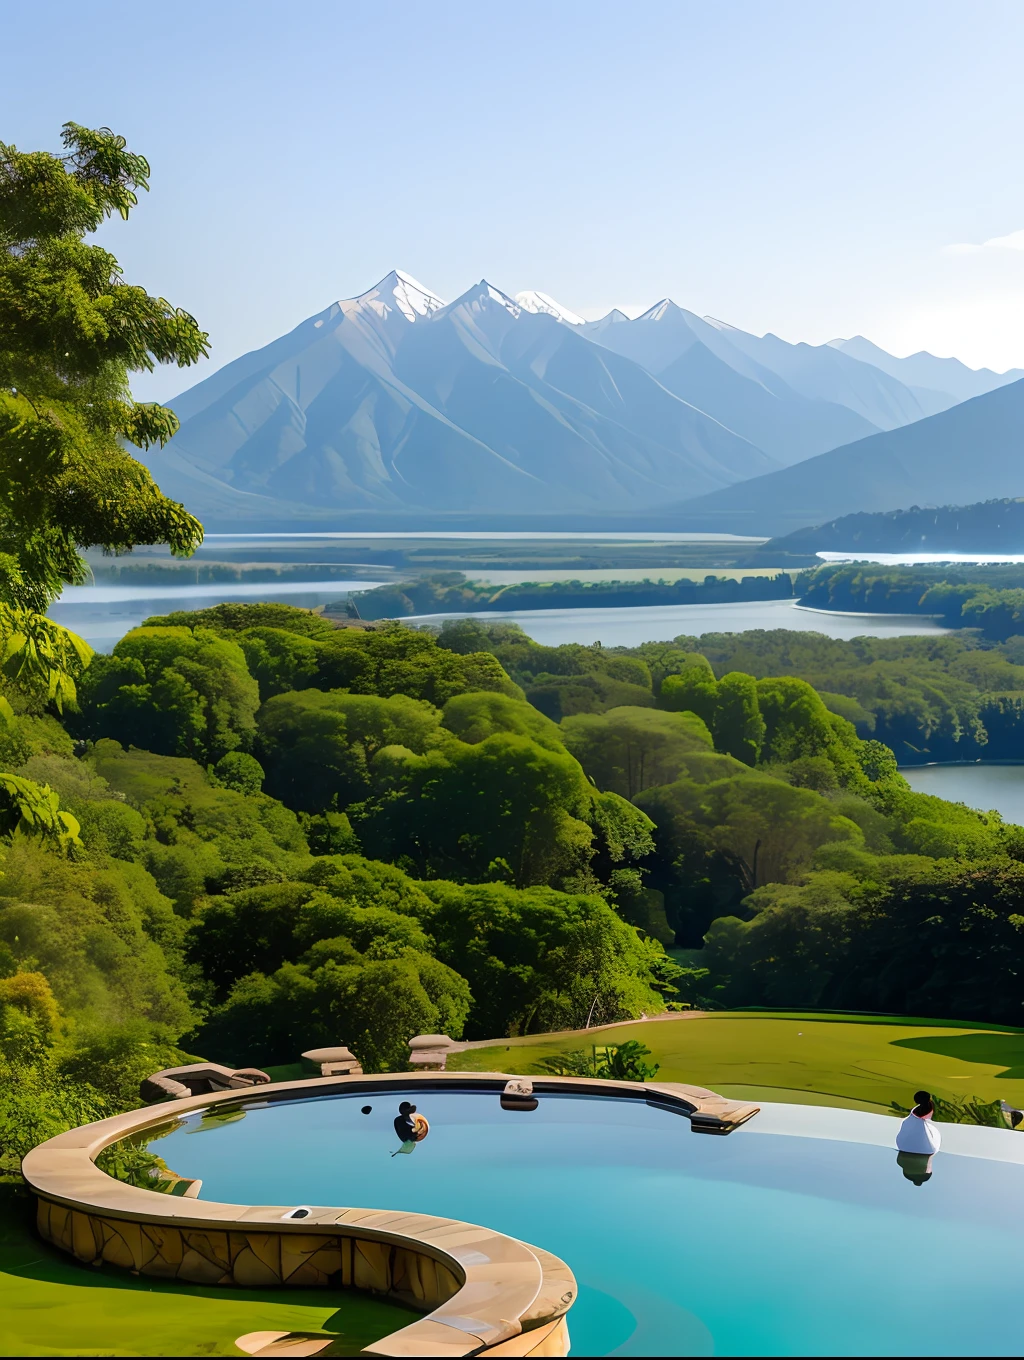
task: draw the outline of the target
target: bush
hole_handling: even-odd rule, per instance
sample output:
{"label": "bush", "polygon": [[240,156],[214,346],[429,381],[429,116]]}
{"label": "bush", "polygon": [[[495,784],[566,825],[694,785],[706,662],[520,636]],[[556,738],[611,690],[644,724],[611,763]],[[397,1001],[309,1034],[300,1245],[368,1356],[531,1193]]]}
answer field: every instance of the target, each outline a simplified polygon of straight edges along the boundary
{"label": "bush", "polygon": [[219,782],[226,787],[244,794],[256,794],[262,791],[265,776],[264,769],[254,757],[242,751],[232,751],[223,756],[214,767],[214,774]]}
{"label": "bush", "polygon": [[628,1041],[619,1045],[592,1046],[589,1053],[580,1049],[542,1059],[536,1066],[536,1071],[554,1074],[620,1081],[645,1082],[654,1079],[660,1064],[648,1065],[644,1060],[652,1051],[638,1041]]}

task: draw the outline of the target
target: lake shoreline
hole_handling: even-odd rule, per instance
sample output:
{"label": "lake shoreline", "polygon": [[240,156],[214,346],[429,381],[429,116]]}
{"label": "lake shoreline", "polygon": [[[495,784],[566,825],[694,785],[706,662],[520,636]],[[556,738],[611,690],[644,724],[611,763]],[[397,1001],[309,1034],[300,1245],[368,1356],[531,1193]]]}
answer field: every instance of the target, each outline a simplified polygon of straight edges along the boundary
{"label": "lake shoreline", "polygon": [[900,765],[899,770],[915,792],[931,794],[953,803],[962,803],[980,812],[996,811],[1008,823],[1024,826],[1024,761],[988,760],[931,762],[917,765]]}
{"label": "lake shoreline", "polygon": [[900,771],[905,769],[954,768],[964,769],[978,767],[1019,767],[1024,766],[1024,760],[1004,760],[996,759],[988,760],[979,758],[975,760],[949,761],[930,761],[917,764],[904,763],[899,766]]}

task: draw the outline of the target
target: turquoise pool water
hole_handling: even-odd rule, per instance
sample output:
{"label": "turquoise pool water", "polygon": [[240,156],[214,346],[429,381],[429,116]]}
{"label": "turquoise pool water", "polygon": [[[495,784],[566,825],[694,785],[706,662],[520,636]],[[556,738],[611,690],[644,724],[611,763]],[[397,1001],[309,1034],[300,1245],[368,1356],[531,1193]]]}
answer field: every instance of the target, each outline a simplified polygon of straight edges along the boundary
{"label": "turquoise pool water", "polygon": [[[766,1114],[726,1137],[693,1134],[686,1118],[638,1100],[542,1095],[535,1113],[501,1111],[497,1093],[417,1090],[250,1103],[244,1116],[228,1123],[193,1113],[149,1144],[180,1175],[203,1178],[201,1199],[231,1202],[354,1206],[422,1211],[478,1222],[549,1249],[572,1266],[581,1294],[569,1317],[573,1355],[842,1355],[1019,1353],[1019,1226],[1024,1208],[1024,1164],[942,1152],[926,1185],[914,1186],[896,1164],[894,1120],[839,1111],[809,1111],[808,1136],[778,1130],[798,1128],[801,1115]],[[430,1121],[431,1133],[411,1154],[391,1156],[399,1145],[391,1124],[403,1097],[413,1100]],[[978,1129],[992,1147],[1016,1149],[1019,1135]]]}

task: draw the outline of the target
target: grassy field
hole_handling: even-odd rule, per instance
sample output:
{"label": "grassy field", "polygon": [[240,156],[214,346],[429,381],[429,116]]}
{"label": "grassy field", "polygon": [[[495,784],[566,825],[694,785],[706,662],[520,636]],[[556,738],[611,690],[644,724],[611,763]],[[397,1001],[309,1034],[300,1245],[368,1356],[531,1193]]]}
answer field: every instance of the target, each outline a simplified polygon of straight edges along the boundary
{"label": "grassy field", "polygon": [[357,1355],[364,1346],[411,1321],[416,1315],[400,1307],[368,1296],[313,1290],[254,1291],[187,1285],[140,1278],[114,1268],[91,1269],[43,1243],[34,1233],[32,1196],[9,1181],[0,1183],[0,1356],[240,1356],[233,1339],[253,1330],[326,1331],[338,1336],[333,1354]]}
{"label": "grassy field", "polygon": [[969,1095],[1024,1105],[1024,1031],[900,1017],[858,1018],[784,1012],[719,1012],[691,1018],[683,1016],[598,1030],[503,1040],[450,1056],[448,1069],[531,1073],[540,1058],[584,1046],[639,1040],[651,1049],[660,1067],[657,1078],[706,1086],[730,1097],[830,1105],[887,1113],[893,1100],[907,1106],[914,1091],[923,1086],[944,1097]]}

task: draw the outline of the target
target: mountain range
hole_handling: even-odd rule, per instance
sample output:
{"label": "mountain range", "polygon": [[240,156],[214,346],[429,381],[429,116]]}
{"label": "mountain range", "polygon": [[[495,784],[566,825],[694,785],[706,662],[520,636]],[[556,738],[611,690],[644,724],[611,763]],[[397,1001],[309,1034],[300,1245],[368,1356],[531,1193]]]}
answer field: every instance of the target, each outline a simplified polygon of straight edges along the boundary
{"label": "mountain range", "polygon": [[538,291],[509,296],[484,280],[448,304],[402,271],[393,271],[365,294],[332,304],[276,341],[229,364],[172,402],[182,427],[164,452],[144,456],[164,490],[215,521],[295,521],[350,512],[508,514],[601,514],[651,510],[682,502],[715,519],[719,498],[738,484],[765,483],[825,451],[914,424],[1015,378],[924,355],[898,360],[859,337],[816,347],[747,333],[663,301],[633,321],[618,311],[589,323]]}

